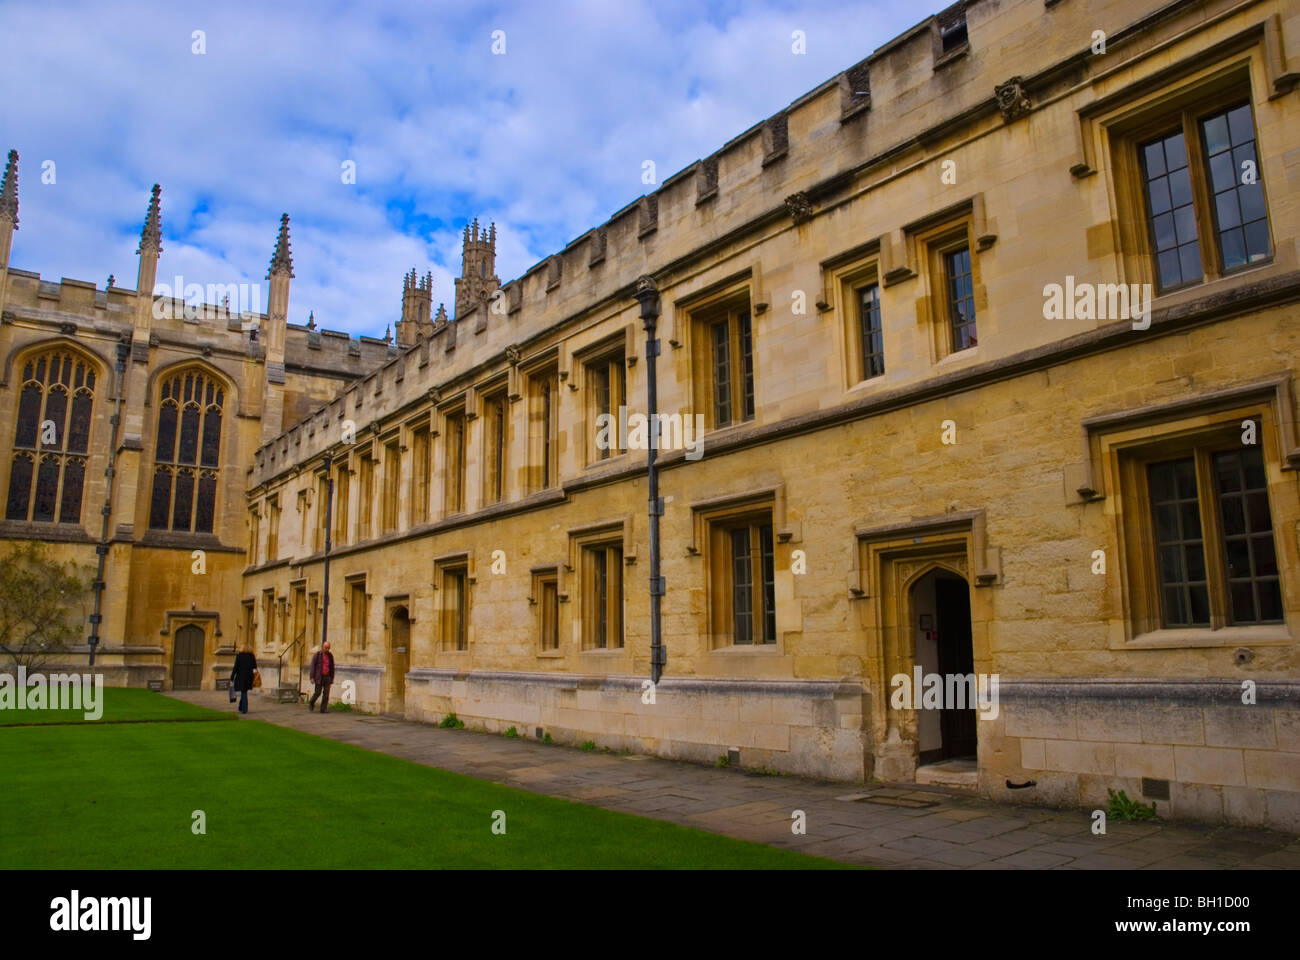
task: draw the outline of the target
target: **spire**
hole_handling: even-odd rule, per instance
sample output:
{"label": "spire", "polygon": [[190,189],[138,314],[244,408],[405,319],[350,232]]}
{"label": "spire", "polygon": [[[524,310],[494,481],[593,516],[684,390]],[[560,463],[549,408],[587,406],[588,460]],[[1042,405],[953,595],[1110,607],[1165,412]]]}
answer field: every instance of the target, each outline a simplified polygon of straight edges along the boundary
{"label": "spire", "polygon": [[316,324],[314,320],[314,310],[309,312],[309,317],[307,327],[310,330],[316,330]]}
{"label": "spire", "polygon": [[140,245],[136,252],[140,254],[149,248],[156,253],[161,253],[160,200],[160,185],[154,184],[152,188],[150,201],[146,218],[141,236]]}
{"label": "spire", "polygon": [[445,304],[440,303],[435,319],[435,324],[445,324],[448,320],[448,316],[445,308]]}
{"label": "spire", "polygon": [[458,318],[489,298],[500,282],[495,272],[495,246],[496,234],[494,222],[487,228],[481,228],[476,217],[465,227],[462,260],[461,276],[455,280],[455,311]]}
{"label": "spire", "polygon": [[270,263],[268,277],[284,274],[293,279],[292,262],[290,253],[289,230],[289,214],[283,213],[281,219],[280,227],[275,251]]}
{"label": "spire", "polygon": [[19,155],[15,149],[10,149],[3,175],[3,181],[0,185],[0,215],[8,218],[12,223],[15,230],[18,226],[18,196],[17,192],[18,164]]}
{"label": "spire", "polygon": [[419,275],[416,268],[412,267],[403,277],[402,307],[401,316],[394,329],[395,342],[401,346],[409,346],[416,342],[418,335],[427,335],[432,319],[430,315],[432,310],[431,299],[433,280],[431,271],[427,271],[423,276]]}

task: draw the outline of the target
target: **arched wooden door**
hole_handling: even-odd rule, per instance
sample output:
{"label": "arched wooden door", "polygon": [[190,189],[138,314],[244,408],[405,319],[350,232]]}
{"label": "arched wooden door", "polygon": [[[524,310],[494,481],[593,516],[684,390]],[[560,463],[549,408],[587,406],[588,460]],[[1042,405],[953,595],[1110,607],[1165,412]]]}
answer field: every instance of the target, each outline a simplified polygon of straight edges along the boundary
{"label": "arched wooden door", "polygon": [[201,688],[205,637],[202,629],[194,625],[187,625],[176,631],[174,638],[172,677],[174,690],[196,690]]}

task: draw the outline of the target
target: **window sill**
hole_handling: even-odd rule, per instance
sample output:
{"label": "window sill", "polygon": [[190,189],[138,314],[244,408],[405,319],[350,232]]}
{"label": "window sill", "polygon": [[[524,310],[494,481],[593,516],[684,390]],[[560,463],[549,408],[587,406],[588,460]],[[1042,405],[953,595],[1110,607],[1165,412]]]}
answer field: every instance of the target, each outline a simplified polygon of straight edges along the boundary
{"label": "window sill", "polygon": [[2,520],[0,524],[0,530],[6,538],[82,543],[91,543],[96,542],[80,523],[64,523],[10,520]]}
{"label": "window sill", "polygon": [[883,387],[889,380],[889,375],[886,373],[880,375],[858,381],[850,385],[846,392],[850,394],[863,394]]}
{"label": "window sill", "polygon": [[584,656],[589,655],[600,657],[624,656],[626,652],[626,647],[619,647],[603,648],[593,647],[580,650],[579,653]]}
{"label": "window sill", "polygon": [[584,470],[589,471],[593,471],[601,468],[619,464],[628,456],[629,450],[621,450],[618,453],[603,459],[594,459],[590,461],[585,465]]}
{"label": "window sill", "polygon": [[1297,260],[1289,247],[1282,247],[1274,251],[1271,261],[1234,269],[1231,273],[1213,279],[1185,285],[1163,293],[1155,293],[1149,306],[1152,312],[1166,310],[1231,289],[1239,284],[1251,283],[1296,269]]}
{"label": "window sill", "polygon": [[935,368],[951,365],[956,365],[968,360],[977,360],[979,356],[979,345],[956,351],[951,351],[934,363]]}
{"label": "window sill", "polygon": [[563,651],[555,650],[550,650],[546,651],[539,651],[535,654],[538,659],[562,659],[565,655]]}
{"label": "window sill", "polygon": [[1160,629],[1141,634],[1125,642],[1110,645],[1112,649],[1218,648],[1236,646],[1280,645],[1293,643],[1293,638],[1286,624],[1269,624],[1256,626],[1230,626],[1217,629],[1189,628]]}
{"label": "window sill", "polygon": [[946,52],[940,52],[936,57],[933,64],[933,70],[937,71],[955,61],[960,59],[968,54],[970,50],[969,40],[954,47],[950,50]]}
{"label": "window sill", "polygon": [[751,426],[757,423],[757,417],[749,420],[733,421],[724,426],[718,427],[713,425],[707,429],[704,436],[708,437],[713,436],[724,437],[730,433],[741,431],[743,428]]}
{"label": "window sill", "polygon": [[769,644],[731,644],[713,647],[708,653],[730,656],[737,656],[747,654],[762,656],[778,656],[782,655],[779,642]]}

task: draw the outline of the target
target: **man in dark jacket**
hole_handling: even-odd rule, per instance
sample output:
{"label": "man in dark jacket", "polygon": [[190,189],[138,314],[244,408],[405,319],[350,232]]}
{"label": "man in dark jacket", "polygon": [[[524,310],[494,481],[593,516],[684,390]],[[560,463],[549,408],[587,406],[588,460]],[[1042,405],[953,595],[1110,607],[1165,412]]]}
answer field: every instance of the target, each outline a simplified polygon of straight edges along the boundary
{"label": "man in dark jacket", "polygon": [[254,678],[257,668],[255,657],[250,646],[246,646],[243,650],[236,655],[231,675],[231,687],[240,693],[238,712],[246,714],[248,711],[248,692],[253,686]]}
{"label": "man in dark jacket", "polygon": [[320,712],[325,713],[328,708],[330,687],[334,680],[335,672],[334,658],[330,652],[330,643],[327,639],[322,645],[322,649],[313,656],[310,667],[310,678],[315,686],[314,692],[308,704],[309,710],[313,709],[318,697],[322,697]]}

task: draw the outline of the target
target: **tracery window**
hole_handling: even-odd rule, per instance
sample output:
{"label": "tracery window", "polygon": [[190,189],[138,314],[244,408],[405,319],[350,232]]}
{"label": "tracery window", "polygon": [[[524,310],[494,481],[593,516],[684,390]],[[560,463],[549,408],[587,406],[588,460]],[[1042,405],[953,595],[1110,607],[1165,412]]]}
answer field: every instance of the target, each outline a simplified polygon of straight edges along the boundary
{"label": "tracery window", "polygon": [[160,388],[154,477],[150,510],[150,529],[211,533],[214,529],[216,498],[220,465],[220,448],[224,395],[224,388],[208,374],[191,368],[167,377]]}
{"label": "tracery window", "polygon": [[93,366],[76,353],[58,348],[28,357],[23,366],[6,516],[8,520],[69,523],[79,523],[97,375]]}

